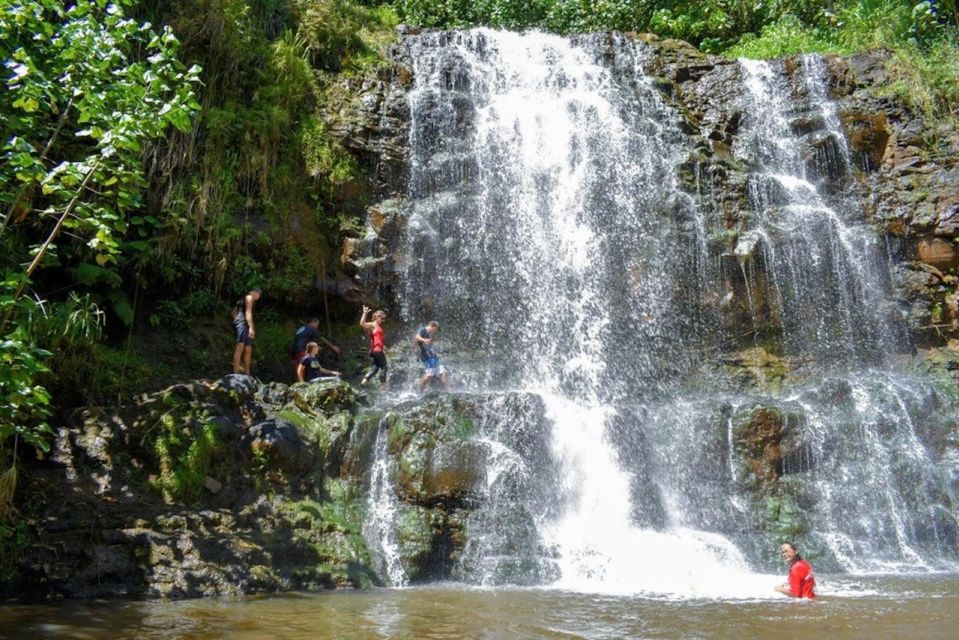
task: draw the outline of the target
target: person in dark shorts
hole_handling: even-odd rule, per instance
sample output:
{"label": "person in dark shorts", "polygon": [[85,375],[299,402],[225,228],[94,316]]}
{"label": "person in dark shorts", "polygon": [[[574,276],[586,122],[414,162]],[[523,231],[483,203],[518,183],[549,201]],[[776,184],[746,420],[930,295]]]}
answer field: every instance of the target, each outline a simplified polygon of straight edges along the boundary
{"label": "person in dark shorts", "polygon": [[366,321],[371,311],[370,307],[364,306],[359,324],[370,337],[371,342],[369,354],[371,359],[372,365],[371,369],[361,381],[361,386],[367,386],[370,380],[378,375],[382,385],[386,384],[388,367],[385,352],[385,335],[383,325],[387,317],[385,311],[377,310],[372,313],[372,321]]}
{"label": "person in dark shorts", "polygon": [[441,364],[433,344],[440,327],[438,321],[431,321],[425,327],[421,328],[414,338],[420,347],[420,359],[425,369],[424,375],[420,383],[421,390],[425,390],[431,380],[438,379],[444,388],[448,388],[448,382],[446,370]]}
{"label": "person in dark shorts", "polygon": [[318,344],[321,342],[331,349],[336,355],[340,355],[340,348],[321,335],[318,329],[320,320],[314,316],[305,324],[298,328],[295,334],[291,345],[290,352],[294,374],[296,374],[301,361],[307,354],[307,347],[308,343],[314,342]]}
{"label": "person in dark shorts", "polygon": [[775,590],[785,595],[796,598],[807,598],[812,599],[816,597],[814,590],[816,582],[811,565],[799,555],[797,547],[793,543],[787,542],[782,544],[780,550],[782,558],[790,567],[788,578],[787,582],[776,587]]}
{"label": "person in dark shorts", "polygon": [[253,318],[253,311],[255,303],[260,299],[262,292],[259,287],[254,287],[236,303],[233,313],[233,323],[235,331],[236,343],[232,361],[234,374],[244,373],[251,376],[252,347],[255,336],[255,330]]}
{"label": "person in dark shorts", "polygon": [[306,353],[297,367],[297,378],[299,382],[311,382],[322,379],[325,377],[340,377],[342,374],[338,371],[323,368],[318,358],[319,346],[317,342],[309,342],[306,346]]}

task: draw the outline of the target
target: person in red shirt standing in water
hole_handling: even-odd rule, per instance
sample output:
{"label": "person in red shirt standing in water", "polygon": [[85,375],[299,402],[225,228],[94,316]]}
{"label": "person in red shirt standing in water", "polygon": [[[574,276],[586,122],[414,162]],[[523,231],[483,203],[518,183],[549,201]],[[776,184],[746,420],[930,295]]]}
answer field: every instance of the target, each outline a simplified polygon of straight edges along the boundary
{"label": "person in red shirt standing in water", "polygon": [[788,578],[788,582],[776,587],[776,591],[788,596],[798,598],[807,598],[811,599],[816,597],[814,592],[815,584],[815,579],[811,565],[800,556],[795,545],[787,542],[781,545],[781,555],[783,559],[790,567]]}
{"label": "person in red shirt standing in water", "polygon": [[361,380],[361,385],[365,387],[373,377],[374,378],[378,373],[382,387],[386,385],[387,369],[387,362],[385,354],[385,335],[382,325],[386,319],[386,312],[377,309],[372,315],[372,321],[366,321],[371,309],[364,305],[362,315],[359,322],[360,326],[370,335],[371,343],[369,354],[372,362],[371,371]]}

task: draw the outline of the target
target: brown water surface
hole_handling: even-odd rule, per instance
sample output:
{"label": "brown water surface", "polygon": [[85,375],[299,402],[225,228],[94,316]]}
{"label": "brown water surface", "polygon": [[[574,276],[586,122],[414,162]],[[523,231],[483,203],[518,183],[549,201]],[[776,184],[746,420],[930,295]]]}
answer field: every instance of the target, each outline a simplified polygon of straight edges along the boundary
{"label": "brown water surface", "polygon": [[309,639],[460,639],[611,640],[647,638],[807,638],[852,639],[905,638],[926,640],[959,638],[959,575],[916,577],[833,578],[823,585],[824,595],[813,603],[774,598],[762,601],[663,600],[634,596],[610,596],[535,589],[477,589],[459,586],[282,595],[231,599],[168,601],[69,602],[35,605],[0,605],[0,638],[224,638],[249,639],[274,638]]}

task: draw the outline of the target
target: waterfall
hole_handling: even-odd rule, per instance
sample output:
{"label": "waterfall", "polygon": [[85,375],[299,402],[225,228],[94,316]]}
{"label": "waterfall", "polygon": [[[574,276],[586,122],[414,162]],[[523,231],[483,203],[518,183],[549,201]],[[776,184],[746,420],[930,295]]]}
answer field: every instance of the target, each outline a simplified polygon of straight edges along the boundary
{"label": "waterfall", "polygon": [[[404,39],[400,55],[412,66],[408,200],[397,298],[408,323],[440,319],[447,342],[477,355],[463,367],[477,389],[538,396],[552,432],[550,475],[522,461],[492,409],[480,437],[489,454],[484,504],[472,516],[460,576],[475,583],[541,583],[577,590],[686,596],[762,597],[768,594],[775,578],[760,574],[780,534],[754,534],[763,504],[803,509],[811,543],[835,569],[850,571],[941,567],[955,560],[956,516],[944,505],[955,499],[912,420],[932,415],[935,394],[921,379],[897,379],[895,355],[909,346],[888,300],[885,260],[858,210],[839,207],[830,191],[852,170],[836,109],[827,96],[821,59],[807,56],[794,72],[803,82],[799,107],[785,70],[773,63],[741,61],[743,128],[731,152],[748,171],[749,228],[741,230],[734,252],[755,318],[764,313],[778,321],[784,353],[814,375],[776,397],[736,390],[734,383],[704,375],[704,353],[716,353],[721,329],[700,303],[720,287],[716,262],[709,257],[705,208],[681,184],[679,168],[694,146],[675,112],[643,70],[651,52],[644,45],[615,34],[564,38],[535,32],[520,34],[481,29],[459,32],[429,32]],[[783,488],[774,496],[759,497],[755,472],[741,466],[742,417],[766,404],[782,411],[784,437],[792,448],[773,472]],[[872,501],[854,523],[845,517],[857,489]],[[768,309],[760,309],[758,274],[764,274]],[[502,522],[520,520],[525,525],[504,532]],[[536,483],[550,492],[524,490]]]}
{"label": "waterfall", "polygon": [[374,447],[369,496],[367,506],[368,516],[365,521],[363,535],[370,542],[378,573],[389,581],[389,586],[400,587],[406,585],[406,578],[400,558],[396,533],[398,500],[390,481],[390,459],[388,455],[388,425],[380,424]]}
{"label": "waterfall", "polygon": [[[811,357],[818,366],[839,361],[851,365],[881,362],[883,354],[902,350],[903,337],[896,329],[885,298],[888,285],[877,236],[866,225],[858,210],[858,220],[848,221],[824,198],[821,185],[844,174],[850,165],[848,149],[834,107],[825,94],[824,71],[820,58],[803,57],[802,73],[807,105],[803,112],[793,96],[785,73],[767,61],[740,60],[744,81],[744,131],[737,141],[734,153],[751,167],[749,195],[757,223],[752,232],[760,237],[767,270],[772,276],[778,315],[782,316],[786,345],[793,354]],[[796,133],[808,127],[809,134]]]}

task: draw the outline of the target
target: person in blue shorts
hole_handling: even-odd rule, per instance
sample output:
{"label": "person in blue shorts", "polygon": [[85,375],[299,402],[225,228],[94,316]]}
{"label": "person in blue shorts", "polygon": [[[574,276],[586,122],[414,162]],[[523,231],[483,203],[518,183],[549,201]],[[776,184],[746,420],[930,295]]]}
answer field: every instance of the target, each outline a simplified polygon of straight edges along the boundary
{"label": "person in blue shorts", "polygon": [[424,390],[433,379],[438,379],[445,389],[449,386],[446,369],[441,363],[434,347],[434,341],[441,325],[436,321],[431,321],[416,334],[415,339],[420,349],[420,360],[425,368],[424,375],[420,383],[421,390]]}
{"label": "person in blue shorts", "polygon": [[232,361],[234,374],[244,373],[251,376],[252,349],[255,332],[253,317],[254,304],[260,299],[262,292],[259,287],[254,287],[235,304],[232,313],[233,326],[235,331],[236,343]]}

